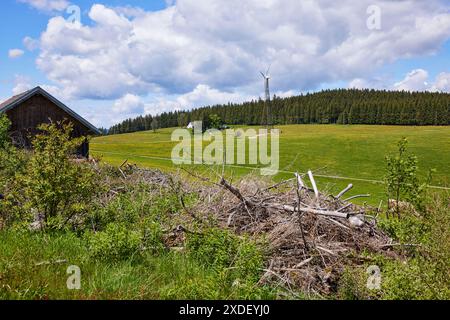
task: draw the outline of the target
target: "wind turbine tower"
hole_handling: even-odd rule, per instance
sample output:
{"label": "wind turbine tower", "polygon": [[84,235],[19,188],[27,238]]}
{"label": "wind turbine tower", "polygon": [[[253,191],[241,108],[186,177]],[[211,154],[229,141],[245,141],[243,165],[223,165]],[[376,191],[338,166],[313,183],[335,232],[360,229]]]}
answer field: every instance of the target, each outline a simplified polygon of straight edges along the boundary
{"label": "wind turbine tower", "polygon": [[260,72],[263,78],[264,78],[265,88],[265,99],[264,104],[263,117],[262,121],[265,126],[268,127],[272,126],[271,120],[270,105],[270,92],[269,83],[271,78],[269,77],[270,65],[269,67],[266,72],[267,73]]}

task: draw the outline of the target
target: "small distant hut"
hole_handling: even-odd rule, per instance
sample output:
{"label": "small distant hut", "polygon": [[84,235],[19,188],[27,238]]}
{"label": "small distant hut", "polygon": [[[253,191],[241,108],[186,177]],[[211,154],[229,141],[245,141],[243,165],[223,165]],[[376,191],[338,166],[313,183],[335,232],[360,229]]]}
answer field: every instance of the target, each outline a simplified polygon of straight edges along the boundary
{"label": "small distant hut", "polygon": [[[60,101],[40,87],[36,87],[13,97],[0,104],[0,114],[6,113],[12,124],[10,131],[11,136],[20,141],[24,147],[31,147],[31,138],[40,132],[37,128],[41,124],[66,120],[73,124],[73,137],[86,137],[90,135],[96,135],[101,134],[99,130]],[[89,144],[87,138],[76,153],[84,157],[89,157]]]}

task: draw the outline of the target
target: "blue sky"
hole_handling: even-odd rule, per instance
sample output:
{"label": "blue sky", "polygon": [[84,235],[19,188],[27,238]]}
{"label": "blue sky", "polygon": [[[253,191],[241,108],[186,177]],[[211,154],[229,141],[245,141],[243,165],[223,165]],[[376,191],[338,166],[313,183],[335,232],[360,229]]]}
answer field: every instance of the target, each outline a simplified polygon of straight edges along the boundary
{"label": "blue sky", "polygon": [[[39,10],[28,4],[15,0],[2,0],[2,6],[0,12],[0,77],[1,81],[0,90],[0,98],[10,96],[14,85],[15,75],[25,75],[31,78],[35,84],[48,83],[45,75],[36,68],[35,63],[36,58],[39,52],[29,52],[19,59],[15,60],[8,59],[8,51],[13,48],[20,48],[24,50],[23,38],[28,37],[38,39],[43,30],[45,30],[48,22],[51,17],[61,14],[68,16],[68,14],[63,12],[50,12]],[[140,7],[146,10],[154,11],[166,8],[166,2],[163,0],[152,0],[148,1],[136,0],[129,0],[125,1],[117,0],[107,0],[107,4],[114,7],[121,6]],[[75,3],[81,8],[82,14],[82,19],[89,23],[87,15],[91,6],[101,1],[80,0]]]}
{"label": "blue sky", "polygon": [[[348,87],[450,92],[450,3],[446,0],[413,0],[397,1],[379,0],[343,1],[251,0],[184,0],[172,1],[156,0],[148,1],[126,0],[3,0],[0,12],[0,101],[39,84],[98,126],[109,126],[128,117],[231,101],[238,102],[263,96],[263,83],[258,72],[271,64],[272,93],[284,96],[330,88]],[[68,6],[75,6],[81,10],[81,22],[70,21],[71,14],[66,11]]]}

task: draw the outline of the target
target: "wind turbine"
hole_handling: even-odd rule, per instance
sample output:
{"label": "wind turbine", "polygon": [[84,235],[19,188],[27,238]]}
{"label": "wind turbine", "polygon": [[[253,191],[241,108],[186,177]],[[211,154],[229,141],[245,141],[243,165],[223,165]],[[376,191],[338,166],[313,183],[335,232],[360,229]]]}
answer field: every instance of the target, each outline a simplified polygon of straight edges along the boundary
{"label": "wind turbine", "polygon": [[265,98],[264,105],[263,118],[262,120],[266,127],[272,126],[271,122],[270,107],[270,92],[269,83],[271,78],[269,74],[269,73],[271,66],[270,64],[266,72],[264,74],[262,71],[260,72],[263,78],[264,78],[265,90]]}

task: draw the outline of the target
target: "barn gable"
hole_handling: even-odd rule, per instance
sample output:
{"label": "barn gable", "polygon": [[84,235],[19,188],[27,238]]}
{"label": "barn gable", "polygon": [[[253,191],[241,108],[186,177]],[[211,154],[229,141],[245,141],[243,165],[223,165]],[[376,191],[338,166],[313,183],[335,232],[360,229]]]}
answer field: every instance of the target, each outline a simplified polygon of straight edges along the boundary
{"label": "barn gable", "polygon": [[[17,135],[24,146],[30,146],[29,138],[38,133],[37,128],[40,124],[65,120],[70,121],[73,125],[73,136],[76,137],[101,134],[98,129],[54,97],[40,87],[37,87],[15,96],[0,104],[0,114],[6,113],[11,122],[11,133],[13,136]],[[83,156],[88,156],[89,148],[87,140],[80,149],[78,153]]]}
{"label": "barn gable", "polygon": [[[79,115],[39,86],[35,88],[20,94],[13,97],[0,104],[0,114],[7,112],[19,106],[28,100],[36,96],[42,96],[50,101],[62,111],[67,114],[66,118],[70,120],[74,120],[80,123],[88,129],[88,131],[91,131],[91,134],[100,134],[100,131],[86,120]],[[51,120],[57,121],[57,119],[53,119]]]}

